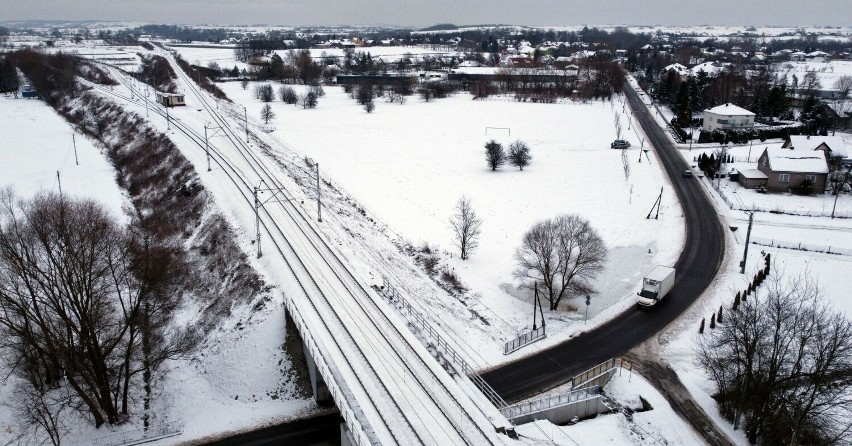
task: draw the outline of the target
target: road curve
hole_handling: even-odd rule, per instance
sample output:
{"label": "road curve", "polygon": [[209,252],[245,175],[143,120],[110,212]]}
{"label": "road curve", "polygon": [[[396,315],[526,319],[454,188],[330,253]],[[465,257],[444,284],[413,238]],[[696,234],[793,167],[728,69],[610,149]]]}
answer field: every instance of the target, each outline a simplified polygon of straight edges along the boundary
{"label": "road curve", "polygon": [[602,326],[535,354],[488,371],[482,377],[508,402],[515,402],[565,383],[574,375],[608,359],[624,355],[632,348],[655,335],[682,314],[704,291],[715,277],[724,255],[724,234],[715,209],[697,178],[683,178],[682,173],[688,166],[631,87],[625,84],[625,91],[628,101],[671,181],[684,213],[686,232],[684,249],[675,265],[677,272],[675,284],[669,296],[649,312],[633,307]]}

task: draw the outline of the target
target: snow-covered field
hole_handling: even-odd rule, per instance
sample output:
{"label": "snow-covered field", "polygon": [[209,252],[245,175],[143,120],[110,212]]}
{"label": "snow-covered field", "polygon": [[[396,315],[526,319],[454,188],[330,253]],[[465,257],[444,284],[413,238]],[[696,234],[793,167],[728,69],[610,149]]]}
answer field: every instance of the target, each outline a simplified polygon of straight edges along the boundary
{"label": "snow-covered field", "polygon": [[[368,211],[417,247],[425,243],[444,251],[446,264],[468,286],[478,302],[474,308],[488,320],[493,339],[507,338],[531,326],[531,292],[517,289],[518,283],[512,276],[514,265],[513,255],[525,231],[537,221],[566,213],[576,213],[590,220],[610,248],[608,267],[595,283],[600,293],[593,296],[588,316],[593,317],[604,311],[601,320],[612,314],[604,310],[630,302],[641,275],[654,265],[674,262],[682,244],[682,213],[652,152],[650,161],[637,161],[641,139],[622,116],[625,136],[634,145],[626,154],[631,174],[625,179],[620,151],[608,148],[615,135],[613,119],[623,109],[619,102],[541,104],[519,103],[502,98],[475,102],[467,92],[427,103],[411,96],[405,105],[387,104],[378,98],[375,112],[368,114],[338,87],[326,87],[317,109],[307,110],[278,101],[271,104],[276,115],[274,136],[299,152],[319,162],[321,171],[360,201]],[[474,209],[483,220],[480,248],[465,262],[456,256],[449,221],[457,200],[464,195],[470,198]],[[484,143],[493,138],[507,146],[512,140],[523,140],[532,147],[533,163],[522,171],[507,165],[492,173],[484,162]],[[583,327],[583,313],[554,312],[546,317],[554,321],[547,342],[556,342]],[[263,103],[251,96],[252,84],[244,91],[237,82],[221,86],[232,99],[247,106],[249,116],[257,118]],[[493,340],[476,349],[492,364],[503,360],[501,343]],[[644,218],[663,187],[663,204],[659,220]],[[573,298],[566,303],[584,309],[582,298]],[[509,128],[511,132],[493,129],[487,127]],[[467,330],[460,324],[458,335]]]}

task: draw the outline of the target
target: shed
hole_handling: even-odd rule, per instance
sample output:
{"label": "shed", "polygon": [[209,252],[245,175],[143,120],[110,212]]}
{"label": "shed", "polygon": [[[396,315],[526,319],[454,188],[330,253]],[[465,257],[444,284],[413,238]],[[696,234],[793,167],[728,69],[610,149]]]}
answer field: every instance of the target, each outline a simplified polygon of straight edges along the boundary
{"label": "shed", "polygon": [[157,102],[166,107],[185,106],[185,100],[183,94],[170,93],[160,92],[156,92],[156,98]]}
{"label": "shed", "polygon": [[739,171],[739,184],[746,189],[752,189],[761,186],[766,186],[768,179],[767,175],[759,170],[755,169],[744,169]]}

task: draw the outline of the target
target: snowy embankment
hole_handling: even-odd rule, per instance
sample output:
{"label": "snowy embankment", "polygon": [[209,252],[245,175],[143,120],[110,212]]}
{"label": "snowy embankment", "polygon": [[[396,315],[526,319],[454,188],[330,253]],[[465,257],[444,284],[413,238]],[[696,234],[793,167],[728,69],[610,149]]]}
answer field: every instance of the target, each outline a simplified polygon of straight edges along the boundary
{"label": "snowy embankment", "polygon": [[[75,162],[72,135],[76,130],[41,101],[0,98],[1,125],[5,136],[0,144],[0,149],[5,185],[13,185],[20,196],[26,197],[42,190],[58,192],[61,181],[62,194],[96,198],[126,220],[133,215],[161,215],[167,232],[176,231],[192,254],[192,263],[199,268],[187,305],[180,313],[180,322],[201,327],[207,334],[203,344],[188,359],[167,362],[160,378],[154,405],[155,423],[178,421],[185,433],[174,442],[286,419],[316,411],[316,405],[304,391],[286,348],[284,318],[280,298],[255,289],[238,254],[234,252],[228,229],[212,201],[197,186],[193,169],[173,170],[162,178],[155,164],[166,162],[172,169],[184,165],[179,154],[161,152],[169,143],[153,133],[136,133],[120,126],[139,122],[139,118],[118,117],[124,111],[110,108],[110,101],[87,94],[67,106],[63,113],[76,119],[95,109],[110,115],[109,124],[103,127],[105,144],[76,133],[78,166]],[[90,443],[92,438],[133,429],[140,419],[132,415],[129,424],[94,430],[87,422],[66,420],[69,430],[64,441],[74,444]],[[0,410],[3,437],[13,438],[20,430],[10,410],[4,406]],[[14,380],[7,380],[1,391],[6,402]],[[80,122],[92,133],[91,120],[84,117]],[[168,181],[167,190],[158,189],[156,181]],[[204,197],[190,206],[186,196]],[[170,210],[160,209],[167,204],[181,206]],[[126,189],[118,188],[116,177]],[[133,140],[138,135],[143,135],[142,141]]]}

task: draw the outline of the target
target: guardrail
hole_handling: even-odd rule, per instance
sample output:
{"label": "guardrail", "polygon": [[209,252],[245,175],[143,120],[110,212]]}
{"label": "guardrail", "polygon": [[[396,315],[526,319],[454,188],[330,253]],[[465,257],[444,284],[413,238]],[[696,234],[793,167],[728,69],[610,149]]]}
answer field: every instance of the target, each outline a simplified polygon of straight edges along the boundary
{"label": "guardrail", "polygon": [[575,403],[599,396],[601,393],[600,385],[571,391],[565,393],[541,398],[522,403],[520,403],[500,409],[502,414],[509,420],[513,420],[519,417]]}
{"label": "guardrail", "polygon": [[546,333],[545,326],[541,327],[519,336],[513,340],[505,343],[504,346],[504,355],[507,355],[537,341],[546,338]]}
{"label": "guardrail", "polygon": [[432,338],[437,348],[443,351],[444,356],[449,359],[451,363],[461,373],[467,376],[473,383],[489,400],[496,408],[501,409],[507,406],[505,400],[484,381],[453,347],[442,337],[440,332],[432,328],[427,319],[415,308],[411,304],[406,298],[399,293],[384,279],[384,295],[401,310],[407,313],[409,320],[419,326],[421,330]]}
{"label": "guardrail", "polygon": [[571,378],[571,383],[572,390],[595,379],[611,370],[616,368],[616,358],[612,358],[594,367]]}
{"label": "guardrail", "polygon": [[139,444],[179,435],[182,434],[181,427],[177,421],[174,421],[165,423],[128,431],[115,433],[93,439],[92,446],[115,446]]}

